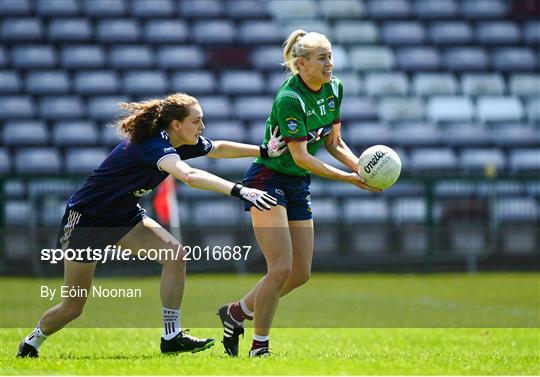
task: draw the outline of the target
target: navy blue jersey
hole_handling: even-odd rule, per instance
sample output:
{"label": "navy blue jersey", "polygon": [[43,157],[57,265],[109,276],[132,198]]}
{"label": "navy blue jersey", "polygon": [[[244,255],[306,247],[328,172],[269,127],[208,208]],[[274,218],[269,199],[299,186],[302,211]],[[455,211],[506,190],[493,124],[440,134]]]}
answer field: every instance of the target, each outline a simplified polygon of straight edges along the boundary
{"label": "navy blue jersey", "polygon": [[200,136],[197,145],[185,145],[175,149],[169,142],[167,133],[162,131],[160,135],[152,137],[142,143],[133,143],[128,140],[123,141],[117,145],[77,192],[73,194],[68,203],[68,209],[72,209],[98,217],[126,217],[132,215],[138,211],[138,202],[143,195],[147,194],[156,187],[168,176],[167,172],[160,170],[158,166],[162,159],[169,155],[179,155],[182,160],[207,155],[213,148],[212,141]]}

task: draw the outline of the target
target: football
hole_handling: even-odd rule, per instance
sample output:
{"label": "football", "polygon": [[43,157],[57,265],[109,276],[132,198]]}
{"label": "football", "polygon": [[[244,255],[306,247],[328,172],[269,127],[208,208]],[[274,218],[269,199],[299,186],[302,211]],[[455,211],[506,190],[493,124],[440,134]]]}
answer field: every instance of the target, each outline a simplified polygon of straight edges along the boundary
{"label": "football", "polygon": [[358,171],[359,175],[363,177],[370,186],[381,189],[386,189],[394,184],[400,176],[401,170],[401,161],[397,153],[390,147],[383,145],[376,145],[370,147],[363,152],[359,158]]}

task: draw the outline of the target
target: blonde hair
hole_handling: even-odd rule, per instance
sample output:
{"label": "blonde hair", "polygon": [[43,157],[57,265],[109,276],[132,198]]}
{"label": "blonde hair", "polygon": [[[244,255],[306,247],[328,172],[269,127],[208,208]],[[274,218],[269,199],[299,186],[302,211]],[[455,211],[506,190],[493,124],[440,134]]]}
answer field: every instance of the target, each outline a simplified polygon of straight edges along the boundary
{"label": "blonde hair", "polygon": [[283,46],[283,57],[284,61],[282,65],[286,66],[292,75],[299,73],[297,62],[298,58],[309,58],[314,49],[322,44],[331,44],[325,35],[317,32],[307,32],[301,29],[297,29],[292,32],[284,43]]}
{"label": "blonde hair", "polygon": [[146,101],[127,103],[119,103],[120,107],[127,110],[130,114],[119,120],[117,124],[118,130],[121,135],[128,138],[132,141],[138,143],[145,141],[149,137],[157,135],[162,130],[166,129],[173,120],[183,121],[189,114],[189,108],[193,105],[198,103],[197,99],[184,93],[176,93],[166,97],[162,100],[158,99],[154,99]]}

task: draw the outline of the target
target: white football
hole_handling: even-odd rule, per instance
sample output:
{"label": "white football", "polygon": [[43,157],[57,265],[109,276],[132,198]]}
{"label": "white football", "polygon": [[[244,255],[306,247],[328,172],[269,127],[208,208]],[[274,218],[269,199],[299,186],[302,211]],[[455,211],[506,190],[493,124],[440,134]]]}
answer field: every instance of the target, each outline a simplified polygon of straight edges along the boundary
{"label": "white football", "polygon": [[397,153],[390,147],[383,145],[375,145],[365,150],[359,158],[358,171],[359,175],[363,177],[370,186],[381,189],[385,189],[393,185],[399,177],[401,172],[401,161]]}

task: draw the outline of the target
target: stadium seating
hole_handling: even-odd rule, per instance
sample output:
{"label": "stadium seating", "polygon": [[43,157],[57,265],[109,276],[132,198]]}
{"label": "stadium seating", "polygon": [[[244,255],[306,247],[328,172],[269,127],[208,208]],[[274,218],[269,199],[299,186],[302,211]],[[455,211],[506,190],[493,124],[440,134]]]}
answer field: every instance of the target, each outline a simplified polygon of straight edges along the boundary
{"label": "stadium seating", "polygon": [[58,94],[67,94],[70,90],[71,85],[70,84],[69,78],[65,71],[61,70],[56,71],[51,70],[47,71],[33,71],[27,74],[25,82],[25,88],[28,93],[35,95]]}

